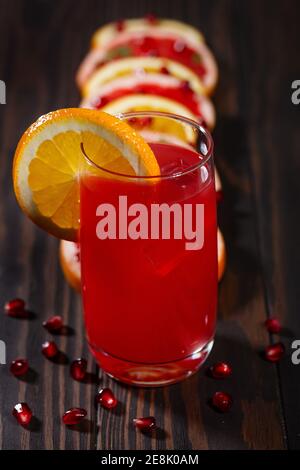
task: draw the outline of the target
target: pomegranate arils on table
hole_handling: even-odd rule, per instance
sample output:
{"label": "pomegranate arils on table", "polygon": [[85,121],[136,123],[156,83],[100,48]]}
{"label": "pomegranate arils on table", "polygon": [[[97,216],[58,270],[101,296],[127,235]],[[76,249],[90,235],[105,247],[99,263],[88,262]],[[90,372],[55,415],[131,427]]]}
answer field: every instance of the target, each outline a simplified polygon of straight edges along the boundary
{"label": "pomegranate arils on table", "polygon": [[150,432],[156,429],[156,421],[154,417],[150,416],[149,417],[145,417],[137,418],[133,419],[133,422],[136,428],[143,432]]}
{"label": "pomegranate arils on table", "polygon": [[87,413],[85,409],[81,408],[73,407],[66,411],[62,417],[62,420],[65,425],[74,425],[78,424],[86,417]]}
{"label": "pomegranate arils on table", "polygon": [[49,319],[43,322],[43,327],[47,329],[50,332],[56,332],[60,331],[63,327],[63,320],[61,316],[56,315],[49,318]]}
{"label": "pomegranate arils on table", "polygon": [[71,364],[70,368],[70,372],[73,379],[80,381],[84,380],[87,370],[87,361],[83,358],[79,358],[75,360]]}
{"label": "pomegranate arils on table", "polygon": [[214,378],[219,379],[221,379],[229,377],[232,373],[232,369],[230,365],[224,362],[219,362],[210,367],[209,371],[211,376]]}
{"label": "pomegranate arils on table", "polygon": [[219,411],[222,412],[228,412],[232,405],[232,398],[228,393],[220,391],[217,392],[215,392],[212,398],[211,402],[214,408]]}
{"label": "pomegranate arils on table", "polygon": [[96,401],[102,406],[107,409],[111,409],[116,407],[118,402],[115,396],[112,391],[108,388],[104,388],[99,391],[96,397]]}
{"label": "pomegranate arils on table", "polygon": [[30,422],[32,417],[32,412],[27,403],[22,402],[15,405],[12,412],[13,415],[17,420],[20,425],[25,426],[29,425]]}
{"label": "pomegranate arils on table", "polygon": [[284,343],[279,342],[274,344],[273,344],[266,347],[265,352],[265,357],[268,361],[273,362],[277,362],[281,359],[285,352],[285,348],[283,344]]}
{"label": "pomegranate arils on table", "polygon": [[281,323],[280,322],[277,318],[273,317],[269,318],[265,321],[265,326],[270,333],[274,333],[275,334],[279,333],[282,329]]}
{"label": "pomegranate arils on table", "polygon": [[5,303],[4,308],[6,314],[12,317],[17,317],[21,318],[26,316],[25,305],[25,301],[19,298],[15,298]]}
{"label": "pomegranate arils on table", "polygon": [[26,374],[29,368],[29,365],[27,360],[26,359],[18,358],[14,360],[13,360],[10,365],[10,371],[14,376],[18,377]]}
{"label": "pomegranate arils on table", "polygon": [[52,341],[47,341],[42,344],[42,352],[45,357],[49,359],[54,358],[58,353],[58,349],[56,343]]}

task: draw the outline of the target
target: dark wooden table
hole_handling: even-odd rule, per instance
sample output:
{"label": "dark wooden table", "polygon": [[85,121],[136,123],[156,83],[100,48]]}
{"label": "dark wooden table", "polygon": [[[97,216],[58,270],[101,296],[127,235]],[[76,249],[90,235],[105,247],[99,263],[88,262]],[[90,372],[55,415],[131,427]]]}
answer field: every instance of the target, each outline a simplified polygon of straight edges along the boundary
{"label": "dark wooden table", "polygon": [[[17,356],[27,356],[33,369],[25,381],[11,377],[7,366],[0,365],[0,449],[293,449],[300,448],[300,367],[291,363],[291,341],[300,338],[299,272],[300,261],[299,238],[299,185],[300,165],[298,136],[300,107],[291,103],[291,82],[300,78],[299,43],[299,1],[202,1],[196,0],[106,1],[0,0],[0,78],[7,83],[7,105],[0,105],[0,150],[1,154],[0,215],[0,249],[1,303],[17,295],[25,299],[33,313],[31,320],[16,320],[0,316],[0,339],[6,341],[8,362]],[[161,16],[181,19],[201,28],[217,58],[220,69],[220,80],[214,100],[218,113],[218,121],[214,136],[216,144],[216,162],[223,180],[225,199],[220,209],[220,222],[225,235],[228,251],[228,266],[219,291],[219,319],[215,346],[207,364],[222,360],[232,362],[234,373],[231,379],[221,383],[208,378],[204,369],[185,382],[165,388],[145,390],[118,385],[98,371],[87,350],[84,334],[80,298],[67,285],[61,272],[57,255],[58,241],[46,235],[25,218],[16,204],[11,184],[11,163],[16,143],[23,130],[39,115],[56,108],[78,105],[79,97],[74,81],[75,71],[87,51],[91,34],[99,25],[118,18],[143,15],[150,10]],[[62,314],[74,334],[56,337],[58,344],[69,360],[81,355],[89,357],[90,383],[79,384],[70,378],[68,364],[54,365],[41,356],[41,344],[47,336],[41,322],[53,313]],[[269,315],[277,315],[285,326],[281,338],[286,347],[286,356],[277,366],[262,360],[261,351],[277,338],[268,334],[262,324]],[[121,403],[116,412],[95,409],[93,398],[97,389],[97,375],[101,384],[113,389]],[[80,432],[66,429],[61,423],[61,416],[66,409],[79,404],[87,409],[89,418]],[[218,414],[207,405],[208,399],[219,387],[233,394],[234,400],[232,411],[225,415]],[[11,415],[12,406],[19,401],[26,401],[32,406],[35,416],[31,431],[20,428]],[[161,430],[151,438],[135,432],[131,423],[133,416],[155,414]]]}

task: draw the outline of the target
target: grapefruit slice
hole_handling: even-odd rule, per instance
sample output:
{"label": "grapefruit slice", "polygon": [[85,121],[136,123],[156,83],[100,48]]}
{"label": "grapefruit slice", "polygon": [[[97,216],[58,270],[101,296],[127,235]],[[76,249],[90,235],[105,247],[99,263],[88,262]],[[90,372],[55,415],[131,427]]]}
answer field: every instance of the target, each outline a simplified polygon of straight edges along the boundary
{"label": "grapefruit slice", "polygon": [[88,54],[80,66],[77,73],[77,81],[79,88],[82,88],[86,82],[95,71],[106,63],[128,57],[147,57],[152,56],[166,58],[180,63],[193,71],[201,80],[206,94],[210,94],[216,85],[218,77],[218,71],[216,62],[214,57],[207,45],[203,42],[199,42],[196,46],[190,43],[186,38],[184,39],[179,36],[157,36],[157,33],[150,36],[146,36],[141,33],[137,34],[127,34],[127,39],[117,36],[108,46],[92,49]]}
{"label": "grapefruit slice", "polygon": [[59,248],[59,257],[62,270],[67,281],[71,286],[71,287],[79,292],[81,291],[81,272],[80,253],[79,244],[65,240],[61,240]]}
{"label": "grapefruit slice", "polygon": [[[188,108],[175,101],[155,95],[128,95],[111,102],[102,108],[105,112],[113,114],[140,111],[159,111],[179,115],[195,120],[197,120],[196,116],[191,113]],[[193,143],[196,136],[192,127],[181,122],[161,117],[153,117],[145,127],[154,131],[166,133],[178,137],[184,141]],[[134,121],[131,125],[135,127]],[[138,128],[140,128],[138,121]]]}
{"label": "grapefruit slice", "polygon": [[204,96],[198,95],[188,86],[177,78],[170,75],[160,73],[158,74],[151,74],[143,76],[127,76],[118,78],[105,84],[94,94],[83,99],[80,105],[82,107],[92,109],[101,109],[107,104],[113,101],[128,95],[134,95],[143,93],[145,95],[156,95],[176,101],[190,110],[201,123],[202,119],[210,130],[214,127],[216,118],[214,107],[210,99]]}
{"label": "grapefruit slice", "polygon": [[136,19],[128,19],[121,22],[108,23],[97,30],[93,35],[91,44],[93,48],[102,48],[112,43],[117,38],[121,41],[127,38],[131,34],[136,34],[149,35],[158,34],[161,36],[168,36],[173,35],[181,37],[196,45],[204,41],[204,38],[200,31],[190,25],[184,23],[176,20],[166,19],[160,19],[150,20],[147,18],[140,18]]}
{"label": "grapefruit slice", "polygon": [[163,58],[155,57],[130,57],[120,59],[105,64],[93,73],[85,84],[83,90],[83,97],[92,96],[97,93],[106,84],[117,78],[137,75],[144,77],[148,74],[157,74],[165,67],[169,71],[170,75],[175,77],[180,80],[188,83],[189,87],[193,90],[194,93],[201,95],[206,94],[200,78],[191,70],[178,62]]}
{"label": "grapefruit slice", "polygon": [[217,236],[218,256],[218,280],[220,281],[223,276],[225,270],[226,262],[226,250],[224,238],[222,233],[220,229],[218,228]]}

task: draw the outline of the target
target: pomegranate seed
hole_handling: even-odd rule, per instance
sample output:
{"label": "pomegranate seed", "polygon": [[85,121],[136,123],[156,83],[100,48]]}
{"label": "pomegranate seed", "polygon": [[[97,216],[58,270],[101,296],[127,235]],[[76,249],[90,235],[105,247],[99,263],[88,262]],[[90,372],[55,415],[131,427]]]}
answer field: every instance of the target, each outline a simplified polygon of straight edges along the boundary
{"label": "pomegranate seed", "polygon": [[271,317],[265,321],[265,325],[267,329],[270,333],[275,333],[275,334],[280,332],[282,328],[280,321],[276,318],[275,317]]}
{"label": "pomegranate seed", "polygon": [[156,421],[154,417],[150,416],[149,417],[145,417],[133,419],[133,424],[134,422],[135,427],[143,432],[150,432],[156,429]]}
{"label": "pomegranate seed", "polygon": [[182,52],[185,50],[186,46],[184,42],[185,41],[180,40],[176,40],[173,46],[175,52],[181,53]]}
{"label": "pomegranate seed", "polygon": [[25,301],[19,298],[15,298],[5,303],[4,308],[6,314],[12,317],[22,317],[26,316],[25,305]]}
{"label": "pomegranate seed", "polygon": [[43,326],[50,332],[56,332],[62,329],[63,325],[63,320],[61,316],[56,315],[51,317],[48,320],[43,322]]}
{"label": "pomegranate seed", "polygon": [[216,200],[217,204],[223,201],[224,199],[224,194],[222,190],[220,190],[216,192]]}
{"label": "pomegranate seed", "polygon": [[148,22],[149,23],[153,25],[155,25],[157,22],[158,21],[156,16],[152,13],[150,13],[145,16],[147,17],[145,17]]}
{"label": "pomegranate seed", "polygon": [[108,388],[104,388],[99,391],[96,397],[97,402],[102,406],[107,409],[111,409],[116,407],[118,402],[112,391]]}
{"label": "pomegranate seed", "polygon": [[87,413],[85,409],[81,408],[80,408],[75,407],[71,408],[65,412],[62,418],[64,424],[67,425],[75,425],[79,423],[86,417]]}
{"label": "pomegranate seed", "polygon": [[169,75],[170,73],[167,67],[163,66],[162,66],[160,70],[160,73],[163,74]]}
{"label": "pomegranate seed", "polygon": [[24,403],[19,403],[15,405],[12,412],[13,416],[17,419],[18,423],[23,426],[27,426],[30,422],[32,417],[32,412],[27,403],[22,402]]}
{"label": "pomegranate seed", "polygon": [[152,122],[152,118],[151,117],[147,117],[141,118],[133,117],[128,119],[128,123],[133,126],[135,126],[139,128],[143,128],[147,126],[150,126]]}
{"label": "pomegranate seed", "polygon": [[191,90],[190,84],[189,81],[186,80],[182,82],[181,84],[181,88],[183,91],[187,91],[186,92]]}
{"label": "pomegranate seed", "polygon": [[42,344],[42,352],[45,357],[49,359],[52,358],[54,358],[58,353],[58,349],[56,343],[52,341],[47,341]]}
{"label": "pomegranate seed", "polygon": [[75,360],[74,360],[71,365],[70,370],[71,375],[74,380],[82,381],[85,378],[87,369],[87,362],[84,358],[80,358]]}
{"label": "pomegranate seed", "polygon": [[285,349],[284,345],[280,342],[273,344],[266,347],[265,352],[265,357],[268,361],[272,362],[276,362],[280,360],[284,354],[285,350]]}
{"label": "pomegranate seed", "polygon": [[231,408],[232,404],[232,398],[228,393],[220,391],[216,392],[215,392],[212,398],[212,404],[214,408],[221,412],[226,412]]}
{"label": "pomegranate seed", "polygon": [[26,374],[29,368],[29,365],[27,360],[25,359],[19,358],[12,361],[10,367],[10,371],[14,376],[18,377]]}
{"label": "pomegranate seed", "polygon": [[117,31],[120,32],[124,30],[125,28],[125,21],[123,20],[118,20],[115,24]]}
{"label": "pomegranate seed", "polygon": [[229,377],[232,373],[232,369],[230,365],[224,362],[219,362],[210,367],[210,372],[213,378],[220,379]]}

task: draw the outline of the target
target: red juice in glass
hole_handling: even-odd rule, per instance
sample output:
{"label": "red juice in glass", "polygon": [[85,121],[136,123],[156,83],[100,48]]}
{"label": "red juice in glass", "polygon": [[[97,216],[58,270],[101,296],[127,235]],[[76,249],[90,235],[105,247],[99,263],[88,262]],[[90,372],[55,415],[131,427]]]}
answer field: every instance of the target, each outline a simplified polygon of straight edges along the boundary
{"label": "red juice in glass", "polygon": [[[161,177],[153,179],[115,175],[100,169],[95,173],[81,175],[81,228],[80,235],[83,297],[85,321],[90,348],[104,371],[115,378],[127,383],[144,386],[162,385],[175,382],[188,376],[199,368],[206,358],[212,346],[215,328],[217,295],[217,245],[216,202],[212,156],[202,155],[190,147],[171,144],[149,142],[160,167]],[[114,229],[106,239],[99,239],[97,232],[98,223],[107,215],[107,205],[113,209],[111,221]],[[144,217],[137,220],[135,216],[141,214],[142,209]],[[100,217],[99,205],[103,208]]]}

